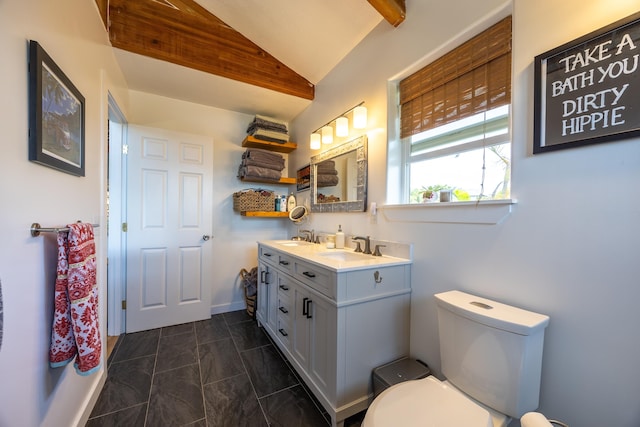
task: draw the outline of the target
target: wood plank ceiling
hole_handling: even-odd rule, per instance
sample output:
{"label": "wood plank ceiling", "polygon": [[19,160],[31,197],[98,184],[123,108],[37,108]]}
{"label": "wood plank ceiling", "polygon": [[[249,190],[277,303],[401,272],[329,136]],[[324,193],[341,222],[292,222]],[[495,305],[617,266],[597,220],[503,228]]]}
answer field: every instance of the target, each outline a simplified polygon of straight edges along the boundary
{"label": "wood plank ceiling", "polygon": [[[264,88],[310,100],[314,100],[315,88],[313,84],[212,14],[193,0],[96,0],[101,15],[107,29],[112,46],[121,49]],[[405,0],[366,0],[390,23],[397,27],[405,18]]]}

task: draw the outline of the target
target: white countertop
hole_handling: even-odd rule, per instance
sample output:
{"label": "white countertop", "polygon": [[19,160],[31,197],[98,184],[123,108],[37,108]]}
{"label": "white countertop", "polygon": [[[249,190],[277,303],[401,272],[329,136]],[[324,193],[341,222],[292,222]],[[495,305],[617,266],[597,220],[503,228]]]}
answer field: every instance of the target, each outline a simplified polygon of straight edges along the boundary
{"label": "white countertop", "polygon": [[352,248],[338,249],[329,249],[323,244],[315,244],[303,241],[285,240],[266,240],[257,243],[270,247],[274,249],[300,258],[306,261],[337,272],[344,272],[379,267],[384,267],[411,264],[412,260],[384,255],[380,256],[367,255],[360,253],[356,253]]}

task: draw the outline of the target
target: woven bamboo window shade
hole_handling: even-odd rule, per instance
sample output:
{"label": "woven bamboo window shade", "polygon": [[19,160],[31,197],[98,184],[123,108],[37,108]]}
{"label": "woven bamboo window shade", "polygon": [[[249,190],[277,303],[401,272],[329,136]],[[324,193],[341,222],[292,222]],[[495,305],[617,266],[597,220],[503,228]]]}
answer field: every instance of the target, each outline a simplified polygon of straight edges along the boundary
{"label": "woven bamboo window shade", "polygon": [[510,103],[511,89],[511,15],[418,71],[400,82],[401,126],[401,137],[407,137],[479,113]]}

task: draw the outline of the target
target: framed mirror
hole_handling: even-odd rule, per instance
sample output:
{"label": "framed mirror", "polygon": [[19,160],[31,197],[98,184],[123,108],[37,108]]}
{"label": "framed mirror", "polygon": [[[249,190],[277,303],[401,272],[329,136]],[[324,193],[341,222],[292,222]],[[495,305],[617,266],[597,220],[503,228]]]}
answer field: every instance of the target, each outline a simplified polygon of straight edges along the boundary
{"label": "framed mirror", "polygon": [[310,179],[311,193],[311,212],[366,212],[367,200],[367,136],[363,135],[355,139],[333,148],[311,158],[311,175]]}

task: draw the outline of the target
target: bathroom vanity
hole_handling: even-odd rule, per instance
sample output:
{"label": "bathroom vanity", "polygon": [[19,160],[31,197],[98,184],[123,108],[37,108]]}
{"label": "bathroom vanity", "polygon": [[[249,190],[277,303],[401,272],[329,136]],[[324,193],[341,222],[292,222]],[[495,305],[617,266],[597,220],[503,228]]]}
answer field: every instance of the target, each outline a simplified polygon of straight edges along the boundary
{"label": "bathroom vanity", "polygon": [[367,408],[373,396],[371,373],[375,367],[407,355],[409,350],[410,282],[411,260],[387,256],[373,256],[354,252],[350,249],[328,249],[323,246],[301,241],[259,241],[259,263],[257,319],[286,357],[331,417],[333,426],[343,426],[344,419]]}

